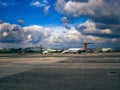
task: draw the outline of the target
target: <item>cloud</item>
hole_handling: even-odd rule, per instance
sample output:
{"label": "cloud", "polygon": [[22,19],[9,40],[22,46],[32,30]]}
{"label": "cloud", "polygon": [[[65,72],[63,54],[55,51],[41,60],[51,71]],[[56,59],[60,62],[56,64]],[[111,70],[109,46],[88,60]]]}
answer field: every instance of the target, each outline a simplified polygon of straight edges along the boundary
{"label": "cloud", "polygon": [[[91,37],[97,38],[101,38],[105,40],[98,39],[100,40],[98,41],[115,42],[119,40],[120,40],[120,16],[119,18],[120,12],[120,7],[119,9],[120,4],[120,0],[88,0],[57,0],[55,9],[59,12],[66,17],[72,17],[73,19],[77,17],[85,17],[89,19],[91,19],[86,21],[86,22],[75,25],[76,30],[77,30],[84,36],[88,37],[93,40]],[[67,20],[66,18],[62,18],[64,19],[60,21],[66,22]]]}
{"label": "cloud", "polygon": [[24,22],[24,20],[20,19],[19,19],[16,21],[20,24],[23,24]]}
{"label": "cloud", "polygon": [[69,21],[67,17],[65,16],[64,15],[61,19],[61,22],[64,23],[69,23]]}
{"label": "cloud", "polygon": [[120,34],[117,32],[116,32],[113,30],[109,28],[105,28],[101,29],[102,28],[97,27],[97,23],[90,20],[87,20],[87,21],[83,23],[76,26],[76,29],[84,35],[91,35],[100,37],[113,38],[120,38]]}
{"label": "cloud", "polygon": [[120,7],[119,9],[120,4],[120,0],[108,0],[110,1],[106,0],[89,0],[85,2],[81,2],[84,0],[80,1],[82,0],[67,0],[69,1],[61,0],[57,0],[56,5],[56,10],[64,15],[75,17],[84,16],[91,18],[99,22],[101,22],[109,24],[120,24],[120,19],[119,14],[120,16]]}
{"label": "cloud", "polygon": [[34,25],[32,26],[27,26],[22,29],[24,29],[24,33],[27,38],[27,41],[31,41],[29,42],[32,43],[36,44],[43,41],[51,35],[50,33],[51,33],[49,29],[47,28],[45,28],[41,26]]}
{"label": "cloud", "polygon": [[34,39],[32,39],[32,35],[30,34],[28,35],[27,36],[27,40],[25,41],[30,42]]}
{"label": "cloud", "polygon": [[[107,43],[113,43],[113,42],[115,43],[119,41],[119,39],[114,37],[112,38],[101,37],[98,35],[94,35],[94,33],[99,33],[101,34],[106,33],[106,35],[113,34],[115,33],[110,30],[108,29],[109,30],[104,29],[100,31],[96,29],[96,25],[95,23],[91,21],[88,21],[84,23],[79,25],[80,30],[73,27],[70,29],[69,30],[63,27],[58,26],[52,27],[54,26],[49,27],[45,27],[37,25],[33,25],[29,26],[21,27],[19,25],[15,24],[4,23],[0,24],[0,41],[1,45],[4,45],[6,47],[10,47],[7,45],[10,45],[12,47],[16,47],[33,46],[33,45],[35,46],[39,44],[41,44],[47,47],[62,48],[78,47],[82,47],[82,42],[92,42],[101,44],[102,42],[103,46],[105,42],[107,45],[111,45]],[[93,33],[92,29],[96,31]],[[90,25],[92,25],[92,28],[90,28]],[[84,26],[84,28],[80,28]],[[88,34],[90,35],[87,35]]]}
{"label": "cloud", "polygon": [[29,43],[36,44],[40,42],[44,41],[44,39],[49,37],[50,35],[50,30],[48,28],[44,28],[41,26],[34,25],[32,26],[20,27],[20,26],[16,24],[2,23],[4,24],[0,24],[0,42],[3,43],[13,43],[13,44],[17,43],[21,44],[22,43]]}
{"label": "cloud", "polygon": [[2,36],[3,34],[3,38],[4,37],[8,36],[9,33],[7,32],[3,32]]}
{"label": "cloud", "polygon": [[38,1],[34,2],[33,2],[29,5],[38,7],[45,6],[45,4]]}
{"label": "cloud", "polygon": [[41,1],[37,1],[33,2],[30,4],[31,6],[40,7],[44,7],[43,12],[45,16],[47,16],[49,12],[49,8],[51,7],[48,2],[47,0],[43,0]]}
{"label": "cloud", "polygon": [[[54,41],[54,43],[57,42],[63,43],[68,42],[78,41],[80,38],[81,34],[76,30],[75,29],[67,31],[69,30],[65,29],[64,29],[61,27],[63,30],[58,32],[57,34],[55,31],[54,31],[52,35],[53,36],[51,36],[49,41],[53,43]],[[57,29],[58,29],[58,28],[57,27]],[[60,29],[60,28],[59,27],[59,29]]]}
{"label": "cloud", "polygon": [[54,28],[52,34],[48,39],[49,45],[60,48],[66,48],[73,47],[73,46],[75,47],[78,46],[76,47],[80,46],[80,40],[81,42],[80,38],[83,36],[80,34],[81,33],[74,29],[69,30],[63,27],[57,27],[55,30]]}
{"label": "cloud", "polygon": [[43,0],[43,3],[48,4],[48,0]]}
{"label": "cloud", "polygon": [[49,4],[47,0],[40,0],[42,1],[37,1],[30,3],[31,6],[42,7],[47,6]]}
{"label": "cloud", "polygon": [[[89,5],[88,7],[87,3],[82,3],[84,2],[80,3],[82,2],[78,2],[70,0],[66,2],[63,0],[63,2],[59,3],[61,0],[57,0],[56,6],[56,10],[59,12],[60,12],[65,15],[70,16],[76,17],[82,15],[86,15],[88,12],[92,14],[94,13],[90,8],[89,10]],[[62,7],[59,7],[60,6]]]}
{"label": "cloud", "polygon": [[12,25],[8,23],[2,23],[4,24],[0,24],[0,28],[1,26],[0,31],[0,42],[5,43],[20,43],[25,39],[23,38],[24,36],[22,29],[19,25],[13,24]]}
{"label": "cloud", "polygon": [[60,12],[63,13],[63,9],[65,5],[66,2],[63,0],[57,0],[56,4],[55,5],[55,9]]}
{"label": "cloud", "polygon": [[112,38],[100,37],[92,35],[93,34],[89,35],[85,35],[83,34],[79,31],[73,28],[69,30],[65,28],[61,27],[58,27],[55,29],[54,30],[49,38],[47,39],[49,43],[47,43],[51,46],[60,48],[64,48],[77,47],[82,47],[82,44],[80,44],[86,42],[95,43],[92,45],[90,45],[94,47],[95,46],[96,48],[96,45],[100,47],[104,47],[104,45],[109,46],[108,42],[109,43],[114,41],[115,44],[117,40],[118,39]]}
{"label": "cloud", "polygon": [[65,28],[70,29],[71,29],[70,25],[69,24],[70,22],[66,16],[64,16],[61,18],[61,22]]}
{"label": "cloud", "polygon": [[51,6],[49,5],[47,6],[45,6],[44,9],[44,15],[47,16],[48,15],[49,9]]}
{"label": "cloud", "polygon": [[4,1],[0,1],[0,6],[6,7],[9,6],[14,6],[16,4],[14,2]]}

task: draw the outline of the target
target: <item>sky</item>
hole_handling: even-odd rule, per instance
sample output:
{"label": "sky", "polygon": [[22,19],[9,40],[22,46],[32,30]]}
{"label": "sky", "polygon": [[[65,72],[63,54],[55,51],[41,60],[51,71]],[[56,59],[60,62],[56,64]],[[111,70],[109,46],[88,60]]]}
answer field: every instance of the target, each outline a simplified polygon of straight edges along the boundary
{"label": "sky", "polygon": [[113,47],[115,48],[120,47],[120,7],[119,9],[120,4],[120,0],[0,0],[0,48],[14,48],[25,47],[38,46],[42,45],[46,47],[57,48],[80,48],[82,47],[82,43],[88,42],[89,43],[94,43],[88,46],[90,47],[96,48],[109,47]]}

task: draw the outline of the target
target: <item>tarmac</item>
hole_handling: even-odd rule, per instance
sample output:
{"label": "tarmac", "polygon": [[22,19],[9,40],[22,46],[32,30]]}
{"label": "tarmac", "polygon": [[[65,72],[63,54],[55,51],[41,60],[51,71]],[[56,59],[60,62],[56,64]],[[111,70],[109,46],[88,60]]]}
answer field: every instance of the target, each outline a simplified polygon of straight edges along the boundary
{"label": "tarmac", "polygon": [[50,54],[46,55],[36,54],[0,54],[0,90],[120,90],[120,54],[119,52],[115,53],[92,53],[72,54]]}

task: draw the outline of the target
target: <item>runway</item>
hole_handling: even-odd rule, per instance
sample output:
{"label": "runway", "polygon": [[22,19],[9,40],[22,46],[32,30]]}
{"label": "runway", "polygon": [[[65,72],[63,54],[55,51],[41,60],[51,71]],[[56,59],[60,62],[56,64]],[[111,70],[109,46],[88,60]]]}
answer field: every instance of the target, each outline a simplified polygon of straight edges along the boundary
{"label": "runway", "polygon": [[0,55],[0,90],[120,90],[120,53],[84,53],[82,54],[61,54],[43,55],[37,54],[31,55],[27,54],[27,55]]}

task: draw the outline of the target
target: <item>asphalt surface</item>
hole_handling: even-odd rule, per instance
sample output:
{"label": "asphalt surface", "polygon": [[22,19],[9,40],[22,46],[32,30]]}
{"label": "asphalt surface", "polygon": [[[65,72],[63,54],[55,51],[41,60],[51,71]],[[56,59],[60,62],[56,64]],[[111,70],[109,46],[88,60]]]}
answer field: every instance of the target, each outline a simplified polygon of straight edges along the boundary
{"label": "asphalt surface", "polygon": [[90,53],[85,53],[81,54],[62,54],[42,55],[38,54],[30,55],[32,54],[22,55],[15,54],[11,55],[0,55],[0,90],[120,90],[120,53],[94,53],[96,54]]}

